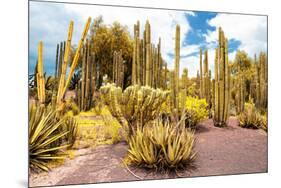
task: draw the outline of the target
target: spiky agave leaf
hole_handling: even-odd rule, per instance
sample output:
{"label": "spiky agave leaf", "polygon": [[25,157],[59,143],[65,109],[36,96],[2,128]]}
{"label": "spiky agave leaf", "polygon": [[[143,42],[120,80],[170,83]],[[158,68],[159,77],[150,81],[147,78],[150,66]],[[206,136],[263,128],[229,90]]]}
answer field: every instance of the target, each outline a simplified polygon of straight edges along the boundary
{"label": "spiky agave leaf", "polygon": [[130,164],[148,168],[152,168],[160,170],[163,169],[173,169],[184,168],[194,160],[195,156],[195,152],[193,151],[194,141],[194,133],[190,131],[183,126],[172,125],[167,119],[164,123],[159,119],[150,126],[146,126],[141,130],[138,126],[136,133],[132,135],[129,141],[128,159]]}
{"label": "spiky agave leaf", "polygon": [[30,167],[33,169],[40,169],[46,171],[48,170],[47,162],[51,160],[64,159],[66,156],[58,151],[69,146],[67,144],[63,144],[61,140],[70,132],[66,131],[60,131],[61,126],[64,124],[64,120],[56,120],[55,116],[57,111],[51,110],[46,110],[43,105],[36,107],[35,105],[30,108],[29,123],[29,147]]}

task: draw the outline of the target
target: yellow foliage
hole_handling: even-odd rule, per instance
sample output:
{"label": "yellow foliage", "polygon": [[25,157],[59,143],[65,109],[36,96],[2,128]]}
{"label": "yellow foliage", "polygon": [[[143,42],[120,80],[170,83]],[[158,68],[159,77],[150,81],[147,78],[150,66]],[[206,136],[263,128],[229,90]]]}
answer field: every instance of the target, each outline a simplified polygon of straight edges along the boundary
{"label": "yellow foliage", "polygon": [[207,109],[208,105],[205,99],[200,99],[189,96],[186,97],[185,108],[184,106],[187,116],[188,126],[191,127],[193,127],[197,125],[198,123],[208,117],[208,111]]}

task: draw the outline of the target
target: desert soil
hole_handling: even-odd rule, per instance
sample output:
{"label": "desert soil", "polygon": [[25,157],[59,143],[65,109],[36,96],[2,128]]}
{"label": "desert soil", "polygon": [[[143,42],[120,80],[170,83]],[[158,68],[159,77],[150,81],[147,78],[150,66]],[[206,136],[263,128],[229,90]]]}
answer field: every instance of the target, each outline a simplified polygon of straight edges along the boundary
{"label": "desert soil", "polygon": [[267,172],[267,133],[262,130],[245,129],[238,126],[237,118],[231,117],[226,128],[218,128],[213,126],[212,120],[203,121],[198,127],[196,131],[196,142],[195,149],[198,153],[194,164],[195,168],[189,169],[175,173],[157,173],[140,169],[129,167],[129,169],[124,166],[122,159],[125,157],[128,146],[124,141],[113,145],[105,145],[92,148],[80,149],[76,151],[76,156],[73,160],[68,160],[61,166],[54,168],[50,172],[37,174],[33,173],[30,174],[29,183],[31,187],[36,186],[64,185],[69,184],[99,183],[104,182],[131,181],[146,179],[159,179],[183,177],[189,177],[249,173],[256,173]]}

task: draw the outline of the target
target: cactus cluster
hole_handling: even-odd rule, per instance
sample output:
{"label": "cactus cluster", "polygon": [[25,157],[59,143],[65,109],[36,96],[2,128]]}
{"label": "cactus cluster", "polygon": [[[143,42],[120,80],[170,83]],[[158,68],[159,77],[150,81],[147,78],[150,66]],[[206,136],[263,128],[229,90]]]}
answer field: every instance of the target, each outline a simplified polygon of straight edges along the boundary
{"label": "cactus cluster", "polygon": [[77,100],[80,111],[85,111],[90,109],[92,105],[94,91],[95,89],[94,66],[95,68],[95,56],[93,52],[92,47],[89,40],[86,40],[86,42],[82,49],[82,69],[81,73],[82,77],[80,81],[78,83],[78,87],[76,88],[77,96]]}
{"label": "cactus cluster", "polygon": [[125,69],[124,69],[125,67],[124,62],[122,56],[122,51],[114,51],[113,56],[113,82],[119,87],[123,88],[124,86],[124,79]]}
{"label": "cactus cluster", "polygon": [[64,45],[64,52],[59,54],[63,54],[63,62],[57,67],[61,67],[61,71],[59,68],[58,76],[59,82],[56,99],[56,107],[59,107],[62,103],[64,99],[65,93],[67,89],[76,68],[83,44],[90,26],[91,18],[92,17],[89,17],[84,28],[83,32],[73,59],[71,65],[68,75],[66,79],[66,75],[70,52],[72,35],[73,27],[73,22],[71,21],[69,25],[68,35],[66,45]]}
{"label": "cactus cluster", "polygon": [[[200,49],[200,76],[199,74],[200,82],[199,80],[200,86],[200,98],[205,98],[210,107],[212,103],[212,87],[211,74],[211,70],[209,70],[208,59],[208,50],[205,50],[204,55],[204,60],[202,63],[202,49]],[[202,64],[203,62],[203,66]]]}
{"label": "cactus cluster", "polygon": [[163,60],[161,54],[161,39],[160,37],[157,46],[151,43],[151,29],[148,19],[145,25],[145,29],[143,33],[143,39],[140,38],[140,24],[139,20],[134,26],[134,34],[133,49],[132,70],[132,74],[131,78],[132,82],[132,85],[144,85],[149,86],[155,88],[164,87],[162,72],[163,66]]}
{"label": "cactus cluster", "polygon": [[122,88],[117,87],[113,84],[108,84],[101,87],[100,92],[103,100],[105,104],[109,106],[109,109],[112,115],[117,118],[118,121],[124,126],[129,126],[129,135],[132,135],[138,126],[141,127],[145,126],[145,124],[154,119],[159,115],[160,107],[165,101],[169,93],[160,89],[154,89],[148,86],[143,86],[135,85],[127,87],[122,93]]}
{"label": "cactus cluster", "polygon": [[214,101],[215,101],[214,107],[215,111],[214,116],[214,124],[219,127],[226,126],[226,122],[228,118],[229,114],[229,110],[230,88],[229,86],[230,82],[230,71],[228,61],[228,42],[221,28],[219,28],[219,45],[217,49],[216,48],[215,67],[215,97]]}
{"label": "cactus cluster", "polygon": [[267,58],[265,53],[260,53],[258,62],[256,62],[256,105],[259,109],[260,108],[266,109],[267,107],[268,95],[267,90],[268,92],[268,67]]}
{"label": "cactus cluster", "polygon": [[55,73],[55,78],[60,78],[62,67],[63,60],[64,56],[65,47],[66,43],[64,40],[62,43],[61,41],[58,45],[57,43],[56,54],[56,58]]}

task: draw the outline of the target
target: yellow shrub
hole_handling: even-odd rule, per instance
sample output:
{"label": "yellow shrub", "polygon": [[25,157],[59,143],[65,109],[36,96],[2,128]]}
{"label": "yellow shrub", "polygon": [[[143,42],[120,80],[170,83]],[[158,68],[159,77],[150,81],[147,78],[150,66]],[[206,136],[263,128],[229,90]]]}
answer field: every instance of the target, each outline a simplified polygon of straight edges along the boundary
{"label": "yellow shrub", "polygon": [[189,96],[186,97],[185,107],[185,111],[187,116],[186,123],[188,127],[193,127],[197,125],[198,123],[208,117],[208,111],[207,109],[208,105],[205,99],[200,99]]}

